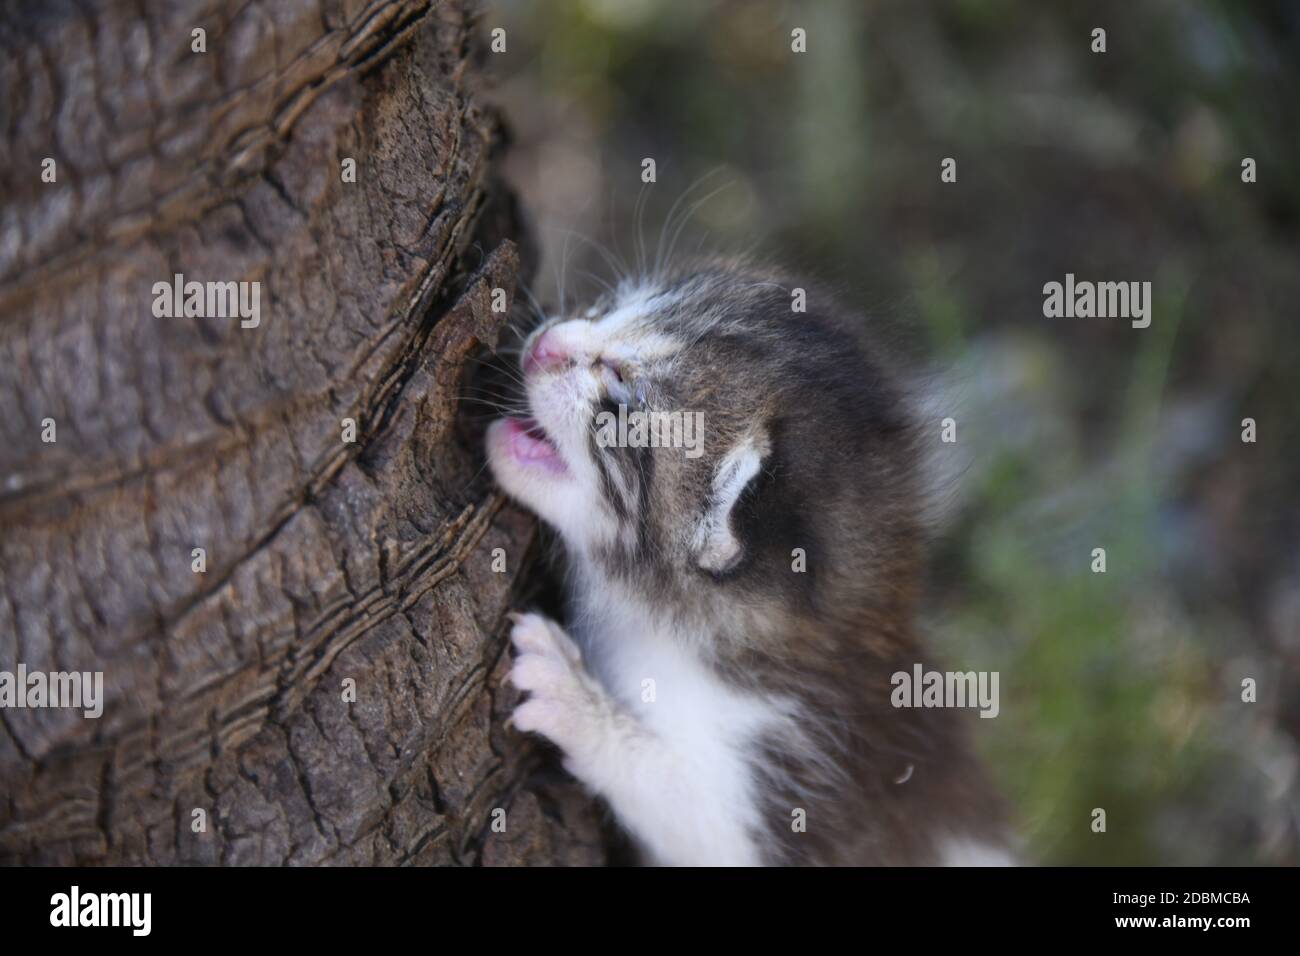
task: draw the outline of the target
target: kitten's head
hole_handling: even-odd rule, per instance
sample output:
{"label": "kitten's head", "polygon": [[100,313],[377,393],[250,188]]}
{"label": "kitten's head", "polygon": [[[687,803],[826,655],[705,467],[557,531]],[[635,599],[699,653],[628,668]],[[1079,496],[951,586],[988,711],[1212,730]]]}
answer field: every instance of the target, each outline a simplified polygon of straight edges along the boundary
{"label": "kitten's head", "polygon": [[620,287],[575,317],[550,319],[525,342],[521,369],[530,417],[500,419],[488,430],[488,460],[501,487],[559,531],[571,554],[653,598],[690,602],[700,610],[724,595],[749,598],[751,604],[816,601],[847,584],[865,596],[885,584],[878,578],[915,539],[916,510],[909,421],[898,391],[864,351],[860,339],[831,315],[830,304],[808,292],[806,311],[794,311],[796,285],[778,275],[732,262],[719,262]]}

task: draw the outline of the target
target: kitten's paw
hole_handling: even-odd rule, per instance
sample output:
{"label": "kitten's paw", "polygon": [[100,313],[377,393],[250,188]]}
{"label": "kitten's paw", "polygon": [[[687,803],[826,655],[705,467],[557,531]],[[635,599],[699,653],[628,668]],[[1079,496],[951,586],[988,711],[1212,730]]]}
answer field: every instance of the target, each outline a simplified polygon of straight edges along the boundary
{"label": "kitten's paw", "polygon": [[515,650],[514,664],[509,676],[515,686],[529,694],[529,698],[516,707],[510,720],[521,731],[538,733],[548,738],[572,757],[598,734],[602,710],[600,689],[585,672],[578,648],[557,624],[540,615],[532,613],[517,615],[511,637]]}
{"label": "kitten's paw", "polygon": [[534,613],[518,613],[512,615],[514,622],[511,638],[517,654],[539,654],[544,656],[556,654],[580,666],[581,654],[579,649],[559,625],[542,615]]}

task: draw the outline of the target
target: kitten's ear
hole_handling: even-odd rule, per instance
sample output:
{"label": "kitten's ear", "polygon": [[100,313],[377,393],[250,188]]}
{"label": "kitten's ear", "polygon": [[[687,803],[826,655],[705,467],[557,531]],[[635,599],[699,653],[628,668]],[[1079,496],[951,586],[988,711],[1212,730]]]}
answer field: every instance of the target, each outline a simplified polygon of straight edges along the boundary
{"label": "kitten's ear", "polygon": [[743,557],[743,545],[733,531],[733,512],[742,494],[759,473],[770,451],[770,443],[765,433],[752,433],[744,438],[723,457],[714,474],[711,493],[695,532],[694,545],[698,567],[713,573],[722,573],[736,566]]}

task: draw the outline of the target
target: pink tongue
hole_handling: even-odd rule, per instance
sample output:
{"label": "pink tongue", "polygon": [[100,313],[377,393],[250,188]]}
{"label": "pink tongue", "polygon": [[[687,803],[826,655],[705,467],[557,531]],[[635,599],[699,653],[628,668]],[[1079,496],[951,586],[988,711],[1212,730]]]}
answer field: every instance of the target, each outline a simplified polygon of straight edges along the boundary
{"label": "pink tongue", "polygon": [[553,470],[564,471],[565,467],[553,445],[544,437],[544,433],[534,420],[528,419],[511,420],[511,446],[516,456],[521,459],[545,464]]}

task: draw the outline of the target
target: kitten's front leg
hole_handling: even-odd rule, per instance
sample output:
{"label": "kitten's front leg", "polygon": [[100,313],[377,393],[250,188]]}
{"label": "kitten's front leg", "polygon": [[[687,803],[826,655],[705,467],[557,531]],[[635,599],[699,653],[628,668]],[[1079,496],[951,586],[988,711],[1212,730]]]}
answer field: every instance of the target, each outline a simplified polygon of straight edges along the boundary
{"label": "kitten's front leg", "polygon": [[757,854],[740,808],[709,784],[712,776],[631,715],[584,669],[579,649],[558,624],[534,613],[518,615],[511,636],[517,654],[509,679],[531,696],[514,710],[512,722],[518,729],[544,735],[564,752],[564,767],[589,788],[607,799],[619,820],[662,864],[741,865],[757,863]]}
{"label": "kitten's front leg", "polygon": [[584,668],[578,648],[558,624],[538,614],[517,614],[511,636],[515,654],[510,679],[519,689],[528,692],[529,697],[514,709],[511,722],[519,730],[542,734],[564,752],[566,769],[594,788],[590,765],[607,746],[606,738],[625,730],[617,726],[623,716],[617,713],[614,703]]}

